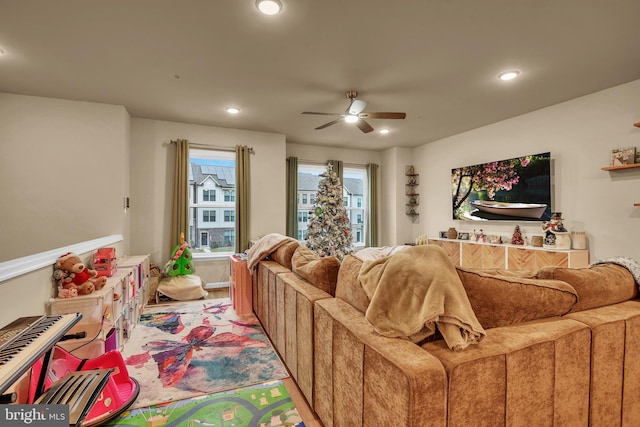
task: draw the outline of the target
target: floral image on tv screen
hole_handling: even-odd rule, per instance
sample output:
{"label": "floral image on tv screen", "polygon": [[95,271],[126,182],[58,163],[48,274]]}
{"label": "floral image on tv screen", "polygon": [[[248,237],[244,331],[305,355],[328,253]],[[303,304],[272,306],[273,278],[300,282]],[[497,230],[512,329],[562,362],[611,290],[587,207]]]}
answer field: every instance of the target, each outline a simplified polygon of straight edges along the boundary
{"label": "floral image on tv screen", "polygon": [[460,220],[497,220],[520,221],[546,221],[550,219],[551,213],[552,181],[550,152],[531,155],[452,169],[452,191],[453,219]]}

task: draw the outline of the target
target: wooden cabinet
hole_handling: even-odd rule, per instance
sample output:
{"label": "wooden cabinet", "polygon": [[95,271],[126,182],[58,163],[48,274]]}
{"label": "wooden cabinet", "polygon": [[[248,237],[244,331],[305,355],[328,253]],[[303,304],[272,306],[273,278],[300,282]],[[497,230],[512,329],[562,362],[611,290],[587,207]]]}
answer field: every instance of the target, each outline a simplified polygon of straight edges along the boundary
{"label": "wooden cabinet", "polygon": [[461,244],[461,265],[462,265],[468,268],[493,269],[505,269],[506,249],[504,246],[496,245],[483,245]]}
{"label": "wooden cabinet", "polygon": [[445,250],[455,265],[467,268],[490,269],[529,270],[535,271],[546,266],[570,267],[574,268],[587,267],[589,263],[589,250],[559,250],[507,244],[490,244],[448,239],[430,238],[427,243],[440,246]]}
{"label": "wooden cabinet", "polygon": [[237,255],[230,256],[230,282],[229,291],[232,302],[232,306],[238,316],[252,313],[253,298],[252,291],[252,278],[248,269],[246,258],[242,258]]}
{"label": "wooden cabinet", "polygon": [[461,266],[461,247],[459,242],[446,240],[428,239],[427,243],[436,245],[442,247],[447,253],[452,262],[457,266]]}

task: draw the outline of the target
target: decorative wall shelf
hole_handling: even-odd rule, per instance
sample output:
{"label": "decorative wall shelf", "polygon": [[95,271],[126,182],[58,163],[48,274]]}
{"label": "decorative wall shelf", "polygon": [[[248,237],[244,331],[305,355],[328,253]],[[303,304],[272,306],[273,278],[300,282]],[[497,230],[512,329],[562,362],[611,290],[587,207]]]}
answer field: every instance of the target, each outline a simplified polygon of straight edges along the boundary
{"label": "decorative wall shelf", "polygon": [[618,171],[631,169],[640,168],[640,163],[635,163],[633,164],[616,166],[602,167],[601,170],[606,171]]}
{"label": "decorative wall shelf", "polygon": [[407,177],[406,188],[407,186],[406,194],[408,198],[408,202],[406,204],[406,214],[413,220],[419,216],[419,214],[417,211],[417,207],[419,204],[419,200],[418,202],[419,195],[416,191],[416,187],[419,185],[418,180],[419,174],[415,173],[415,170],[413,166],[408,166],[405,174]]}

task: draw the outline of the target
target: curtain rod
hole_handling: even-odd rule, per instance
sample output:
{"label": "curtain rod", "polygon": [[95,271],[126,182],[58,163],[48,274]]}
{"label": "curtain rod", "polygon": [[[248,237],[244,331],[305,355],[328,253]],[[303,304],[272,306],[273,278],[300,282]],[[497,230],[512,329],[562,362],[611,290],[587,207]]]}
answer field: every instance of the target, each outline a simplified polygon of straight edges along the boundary
{"label": "curtain rod", "polygon": [[[300,162],[308,164],[318,165],[322,165],[326,166],[329,160],[322,162],[324,161],[314,160],[310,160],[302,159],[298,158],[298,162],[300,163]],[[343,167],[346,166],[355,166],[366,167],[367,165],[368,164],[350,163],[343,162]]]}
{"label": "curtain rod", "polygon": [[[195,148],[198,149],[211,149],[215,150],[224,151],[235,152],[235,148],[225,147],[216,146],[212,145],[204,144],[193,143],[189,142],[189,147]],[[251,154],[255,154],[253,147],[248,147]],[[173,144],[177,143],[176,142],[175,140],[171,140],[172,145]]]}

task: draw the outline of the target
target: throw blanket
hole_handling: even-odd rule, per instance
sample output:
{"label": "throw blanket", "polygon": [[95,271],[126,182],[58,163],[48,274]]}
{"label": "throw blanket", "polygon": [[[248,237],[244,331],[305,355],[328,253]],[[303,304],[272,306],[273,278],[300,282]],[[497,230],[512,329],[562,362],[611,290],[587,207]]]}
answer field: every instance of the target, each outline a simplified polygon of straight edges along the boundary
{"label": "throw blanket", "polygon": [[367,261],[372,261],[384,257],[390,256],[400,251],[410,247],[411,246],[405,245],[398,246],[394,246],[390,247],[386,246],[380,247],[367,247],[360,250],[352,254],[354,256],[364,262]]}
{"label": "throw blanket", "polygon": [[392,337],[405,337],[416,343],[435,333],[436,325],[450,349],[461,350],[472,344],[478,344],[486,334],[476,317],[455,267],[442,248],[435,246],[416,246],[407,248],[390,256],[363,263],[358,278],[370,301],[365,317],[381,335]]}
{"label": "throw blanket", "polygon": [[593,265],[610,263],[619,265],[628,269],[633,276],[637,285],[640,286],[640,263],[630,258],[618,256],[605,260],[597,261],[591,264]]}
{"label": "throw blanket", "polygon": [[258,263],[281,246],[289,242],[297,240],[290,237],[282,235],[278,233],[271,233],[259,239],[247,252],[247,265],[251,275]]}

